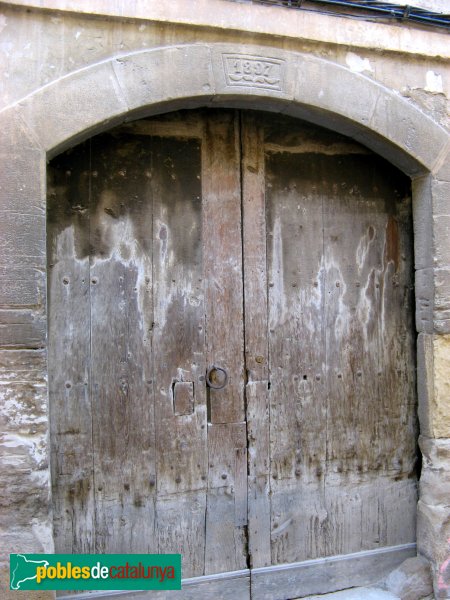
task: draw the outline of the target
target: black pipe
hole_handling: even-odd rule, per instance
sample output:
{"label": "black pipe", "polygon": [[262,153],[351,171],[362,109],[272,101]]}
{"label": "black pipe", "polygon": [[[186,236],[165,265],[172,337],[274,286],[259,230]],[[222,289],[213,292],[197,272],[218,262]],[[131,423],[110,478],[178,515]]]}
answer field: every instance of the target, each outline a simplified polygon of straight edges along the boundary
{"label": "black pipe", "polygon": [[376,0],[251,0],[251,3],[282,6],[293,9],[307,10],[304,3],[313,4],[325,5],[354,9],[359,12],[377,13],[372,16],[371,14],[363,15],[360,14],[354,15],[347,13],[340,12],[320,11],[324,13],[341,16],[354,16],[358,18],[373,18],[391,20],[411,21],[419,24],[450,29],[450,14],[443,14],[408,5],[389,4],[385,2],[380,2]]}

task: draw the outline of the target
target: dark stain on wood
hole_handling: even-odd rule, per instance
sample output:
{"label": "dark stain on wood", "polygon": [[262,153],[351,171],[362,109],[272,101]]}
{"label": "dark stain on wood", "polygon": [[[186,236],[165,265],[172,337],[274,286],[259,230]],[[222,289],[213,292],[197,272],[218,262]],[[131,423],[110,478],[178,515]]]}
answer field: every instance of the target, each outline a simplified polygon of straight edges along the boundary
{"label": "dark stain on wood", "polygon": [[52,233],[48,238],[49,243],[48,256],[58,257],[54,246],[59,232],[69,227],[73,227],[75,235],[74,243],[76,257],[80,259],[89,255],[89,230],[86,226],[86,216],[89,206],[89,186],[91,173],[89,168],[90,154],[90,142],[86,142],[76,148],[57,157],[50,163],[47,172],[47,215],[48,227]]}
{"label": "dark stain on wood", "polygon": [[397,272],[399,267],[400,253],[400,244],[399,229],[397,221],[392,215],[389,215],[388,221],[386,225],[385,259],[386,263],[392,262],[395,268],[395,272]]}

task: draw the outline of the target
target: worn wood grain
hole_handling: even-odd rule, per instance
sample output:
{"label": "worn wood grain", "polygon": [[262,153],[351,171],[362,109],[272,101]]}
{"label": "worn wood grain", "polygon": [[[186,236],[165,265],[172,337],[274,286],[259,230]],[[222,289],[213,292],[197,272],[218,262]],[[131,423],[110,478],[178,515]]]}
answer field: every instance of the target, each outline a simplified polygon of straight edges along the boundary
{"label": "worn wood grain", "polygon": [[182,553],[182,577],[192,577],[195,573],[204,573],[205,557],[205,528],[206,496],[203,490],[188,492],[166,496],[159,495],[156,504],[156,510],[155,533],[160,553]]}
{"label": "worn wood grain", "polygon": [[180,139],[184,138],[193,139],[203,139],[205,114],[201,111],[184,110],[174,113],[170,113],[147,119],[140,120],[121,126],[120,131],[139,135],[143,135],[155,137],[172,138]]}
{"label": "worn wood grain", "polygon": [[71,154],[64,155],[55,160],[49,169],[47,247],[49,262],[48,295],[49,316],[48,329],[49,394],[52,491],[55,546],[57,552],[72,553],[89,553],[95,551],[95,507],[92,434],[92,410],[90,390],[90,325],[89,250],[83,242],[84,230],[89,230],[89,162],[90,158],[89,145],[84,144]]}
{"label": "worn wood grain", "polygon": [[235,484],[234,488],[235,496],[235,525],[238,527],[243,527],[248,525],[248,502],[247,479],[247,447],[237,448],[235,452]]}
{"label": "worn wood grain", "polygon": [[412,286],[410,204],[405,184],[399,174],[375,156],[322,157],[320,168],[328,183],[328,202],[324,203],[324,257],[327,297],[326,307],[327,335],[326,351],[328,398],[327,416],[328,452],[326,502],[329,515],[328,525],[327,554],[351,552],[386,544],[388,538],[395,544],[411,541],[416,492],[414,483],[406,487],[410,496],[403,504],[403,517],[394,521],[383,515],[389,496],[393,505],[386,513],[397,514],[398,501],[393,500],[397,493],[403,496],[405,488],[391,495],[390,489],[395,480],[415,478],[415,405],[412,307],[410,294]]}
{"label": "worn wood grain", "polygon": [[207,504],[205,569],[205,574],[244,569],[247,565],[246,546],[246,532],[244,528],[235,526],[235,490],[228,485],[226,487],[208,489]]}
{"label": "worn wood grain", "polygon": [[270,434],[268,390],[269,384],[267,288],[265,177],[264,130],[256,113],[242,113],[241,118],[243,234],[243,264],[245,323],[245,343],[247,382],[246,389],[248,448],[249,455],[248,468],[248,487],[249,553],[250,565],[254,568],[271,564],[270,532],[271,528],[270,505]]}
{"label": "worn wood grain", "polygon": [[[248,598],[250,564],[255,598],[290,598],[307,588],[317,594],[364,581],[369,562],[380,573],[412,548],[399,545],[414,542],[416,493],[416,407],[413,330],[411,205],[408,182],[398,171],[348,139],[290,118],[229,110],[200,110],[175,113],[135,122],[98,137],[52,161],[49,189],[49,256],[51,437],[56,539],[58,551],[143,552],[182,552],[184,577],[214,575],[210,580],[192,580],[180,597],[230,597],[229,591]],[[6,326],[35,326],[32,305],[27,311],[4,310],[0,316]],[[214,365],[227,369],[228,383],[221,391],[206,387],[205,374]],[[398,545],[398,554],[382,549]]]}
{"label": "worn wood grain", "polygon": [[221,390],[208,389],[209,410],[208,443],[209,460],[205,560],[205,574],[246,568],[246,517],[245,511],[246,495],[242,488],[243,464],[247,450],[244,403],[243,305],[241,215],[240,153],[237,113],[233,111],[213,111],[206,116],[205,140],[202,151],[203,175],[202,179],[203,199],[203,231],[206,325],[206,354],[208,367],[215,365],[225,369],[229,375],[227,385]]}
{"label": "worn wood grain", "polygon": [[[173,538],[183,555],[183,572],[188,576],[201,575],[204,571],[204,559],[207,470],[206,393],[204,379],[205,367],[205,317],[203,283],[201,168],[200,144],[194,140],[177,141],[171,138],[154,138],[151,188],[153,208],[153,281],[154,299],[153,350],[155,411],[157,450],[157,485],[158,497],[164,497],[168,506],[175,506],[178,500],[183,505],[187,520],[189,512],[195,513],[196,519],[189,528],[177,527],[176,537],[172,531],[173,519],[169,511],[159,509],[157,520],[159,547],[161,552],[165,551],[164,540]],[[179,416],[174,412],[173,395],[176,384],[192,384],[193,396],[193,413]],[[193,548],[192,536],[194,531],[197,547]],[[204,508],[200,519],[199,504]]]}
{"label": "worn wood grain", "polygon": [[251,575],[252,583],[252,597],[267,600],[277,600],[308,596],[314,594],[323,594],[355,586],[363,586],[376,584],[383,580],[388,574],[405,560],[416,555],[415,544],[407,544],[353,554],[314,559],[302,562],[253,570]]}
{"label": "worn wood grain", "polygon": [[[247,375],[249,381],[268,381],[268,349],[267,283],[266,232],[265,179],[264,130],[259,121],[257,112],[242,113],[241,120],[242,173],[243,247],[244,263],[243,267],[245,310],[245,352]],[[266,432],[261,432],[263,439]]]}
{"label": "worn wood grain", "polygon": [[177,381],[173,386],[173,399],[174,413],[178,416],[192,414],[194,410],[194,382],[183,382]]}
{"label": "worn wood grain", "polygon": [[228,370],[228,383],[223,390],[209,390],[210,423],[230,423],[243,421],[245,417],[244,404],[244,388],[242,274],[240,155],[237,114],[233,111],[221,112],[213,111],[206,116],[206,135],[202,151],[203,175],[202,181],[203,199],[203,228],[205,289],[206,329],[207,348],[206,353],[208,367],[216,365]]}
{"label": "worn wood grain", "polygon": [[[411,282],[411,207],[406,180],[396,171],[372,155],[345,146],[345,140],[331,145],[329,135],[290,123],[290,128],[275,121],[266,126],[267,171],[269,296],[271,372],[271,391],[278,404],[271,404],[272,474],[272,562],[293,562],[299,547],[303,559],[362,550],[401,543],[413,541],[416,489],[415,464],[415,405],[412,307],[410,298]],[[290,451],[300,456],[295,470],[285,471],[289,461],[278,461]],[[284,372],[277,390],[276,367]],[[397,420],[403,414],[403,426]],[[402,505],[402,516],[396,511]]]}
{"label": "worn wood grain", "polygon": [[246,427],[245,423],[233,423],[229,424],[208,424],[208,489],[222,487],[235,486],[236,480],[236,450],[246,449],[247,445],[246,436]]}
{"label": "worn wood grain", "polygon": [[206,523],[205,574],[227,571],[239,570],[246,567],[246,557],[245,550],[246,546],[247,504],[247,488],[246,484],[247,468],[246,454],[247,450],[246,429],[245,423],[208,424],[208,493]]}
{"label": "worn wood grain", "polygon": [[268,153],[266,159],[266,179],[270,376],[271,487],[272,491],[272,559],[275,564],[324,556],[324,483],[326,463],[326,401],[324,381],[324,344],[325,340],[323,272],[322,205],[320,196],[316,193],[317,177],[314,167],[305,157],[283,152],[274,154]]}
{"label": "worn wood grain", "polygon": [[101,552],[149,552],[158,550],[154,540],[154,499],[155,467],[154,414],[148,408],[151,404],[151,386],[152,370],[149,333],[149,316],[152,308],[151,265],[151,242],[145,232],[151,230],[152,216],[148,195],[148,179],[145,173],[151,160],[150,151],[139,138],[117,138],[106,135],[92,141],[91,156],[90,247],[91,341],[91,386],[93,414],[94,465],[96,516],[96,551]]}
{"label": "worn wood grain", "polygon": [[246,384],[248,446],[248,539],[250,565],[253,568],[271,565],[271,500],[270,477],[270,451],[268,392],[267,380],[259,382],[250,382]]}

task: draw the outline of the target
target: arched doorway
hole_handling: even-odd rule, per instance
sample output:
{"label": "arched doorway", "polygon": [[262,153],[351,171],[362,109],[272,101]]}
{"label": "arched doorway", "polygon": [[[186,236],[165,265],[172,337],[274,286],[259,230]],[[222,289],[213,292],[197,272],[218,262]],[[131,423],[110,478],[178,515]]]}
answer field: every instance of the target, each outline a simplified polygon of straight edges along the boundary
{"label": "arched doorway", "polygon": [[49,172],[49,355],[55,527],[58,552],[183,552],[185,578],[232,572],[242,594],[249,590],[250,567],[254,596],[282,598],[334,589],[367,582],[367,561],[377,556],[379,568],[369,575],[375,578],[411,553],[415,536],[416,479],[416,427],[413,313],[411,203],[408,179],[386,162],[349,139],[289,117],[223,109],[185,112],[137,121],[97,137],[53,160]]}

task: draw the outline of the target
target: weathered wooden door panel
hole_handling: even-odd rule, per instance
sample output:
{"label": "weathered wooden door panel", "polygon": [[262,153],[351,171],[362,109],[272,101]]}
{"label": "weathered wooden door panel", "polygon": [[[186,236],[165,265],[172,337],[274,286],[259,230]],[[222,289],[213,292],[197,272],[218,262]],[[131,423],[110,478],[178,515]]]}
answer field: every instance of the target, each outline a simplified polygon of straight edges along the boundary
{"label": "weathered wooden door panel", "polygon": [[[249,595],[247,564],[252,570],[253,598],[288,598],[301,593],[299,581],[310,594],[320,578],[320,594],[343,582],[320,558],[398,546],[397,559],[406,556],[415,537],[416,478],[415,473],[416,438],[411,246],[411,206],[406,179],[388,164],[348,139],[292,119],[253,112],[206,110],[179,113],[136,122],[95,138],[52,162],[49,181],[50,331],[52,461],[56,544],[60,552],[183,552],[183,578],[237,572],[242,596]],[[363,581],[370,556],[362,554],[359,560],[345,559],[348,585]],[[225,370],[229,380],[221,391],[207,387],[205,377],[214,365]],[[212,580],[216,597],[227,597],[228,578]],[[391,562],[389,553],[378,559],[377,575]],[[199,580],[199,590],[211,581]],[[285,563],[300,566],[286,571]]]}
{"label": "weathered wooden door panel", "polygon": [[92,410],[89,391],[90,377],[90,313],[89,224],[88,208],[90,160],[89,146],[85,145],[76,152],[65,154],[55,159],[49,174],[48,211],[48,240],[49,272],[48,301],[49,307],[48,358],[50,370],[49,377],[49,397],[51,432],[51,467],[53,475],[53,494],[54,536],[69,553],[89,553],[94,544],[94,514],[95,510],[93,482]]}
{"label": "weathered wooden door panel", "polygon": [[323,251],[322,228],[322,202],[313,196],[305,183],[306,175],[316,182],[314,168],[308,161],[301,163],[301,155],[284,152],[267,153],[266,172],[269,329],[270,382],[271,478],[271,518],[272,562],[276,564],[299,561],[325,555],[324,541],[320,533],[325,516],[324,500],[323,496],[326,458],[326,446],[323,434],[326,423],[326,398],[324,383],[324,362],[323,351],[325,335],[322,259]]}
{"label": "weathered wooden door panel", "polygon": [[204,172],[203,188],[204,208],[204,224],[207,367],[215,365],[227,370],[229,383],[222,390],[208,389],[208,458],[209,464],[206,532],[205,574],[244,569],[247,565],[246,551],[247,499],[247,448],[244,401],[244,382],[242,277],[240,153],[238,123],[238,115],[234,112],[211,112],[206,118],[206,134],[203,154]]}
{"label": "weathered wooden door panel", "polygon": [[[207,456],[205,386],[198,380],[205,370],[204,353],[204,298],[202,280],[202,241],[201,160],[199,140],[175,140],[171,138],[147,138],[146,143],[153,148],[153,161],[151,167],[151,187],[153,210],[153,288],[154,297],[152,331],[154,412],[156,441],[156,506],[155,525],[159,548],[168,548],[164,551],[177,552],[182,548],[185,556],[183,567],[188,576],[203,573],[204,563]],[[186,392],[193,395],[184,408],[179,405],[182,382],[193,384]]]}
{"label": "weathered wooden door panel", "polygon": [[[336,554],[415,541],[415,506],[417,498],[415,471],[415,410],[415,386],[412,289],[411,206],[408,190],[393,169],[369,154],[322,161],[330,183],[339,189],[348,184],[347,192],[337,197],[333,194],[324,211],[325,258],[328,299],[326,310],[327,330],[328,406],[327,411],[328,451],[327,462],[327,506],[329,530],[333,533],[339,527],[346,537],[328,535],[327,553]],[[354,257],[353,261],[341,258],[338,265],[335,257]],[[348,235],[350,220],[352,235]]]}
{"label": "weathered wooden door panel", "polygon": [[[237,113],[232,111],[187,119],[183,126],[170,118],[128,126],[114,134],[104,134],[54,162],[49,183],[49,250],[55,274],[50,277],[51,337],[55,339],[50,358],[54,365],[52,435],[54,441],[55,542],[60,551],[135,552],[183,552],[183,577],[246,569],[247,481],[247,452],[244,397],[240,160]],[[229,382],[224,390],[206,390],[205,371],[214,364],[227,370]],[[86,403],[77,421],[73,417],[72,384],[66,383],[72,371]],[[60,362],[64,344],[69,356]],[[66,525],[68,510],[73,523]]]}
{"label": "weathered wooden door panel", "polygon": [[266,185],[269,319],[272,555],[273,563],[294,562],[317,557],[342,554],[411,542],[415,539],[416,478],[415,473],[415,384],[412,292],[411,205],[406,180],[388,164],[350,142],[305,126],[274,126],[273,121],[266,129]]}
{"label": "weathered wooden door panel", "polygon": [[264,132],[257,113],[243,113],[241,117],[242,163],[243,244],[244,260],[243,264],[245,312],[245,356],[247,375],[246,391],[248,450],[248,545],[250,564],[252,568],[264,567],[271,564],[270,532],[271,528],[270,505],[270,451],[269,406],[268,402],[269,386],[269,353],[267,337],[267,277],[264,148]]}
{"label": "weathered wooden door panel", "polygon": [[147,177],[140,171],[143,164],[150,163],[151,155],[141,140],[117,139],[111,136],[104,136],[93,140],[90,146],[90,192],[88,200],[89,221],[91,374],[90,383],[92,414],[92,435],[94,450],[93,470],[95,502],[95,548],[97,552],[143,551],[156,551],[154,531],[154,510],[152,482],[155,478],[153,415],[148,409],[151,402],[151,389],[147,383],[152,378],[151,345],[148,333],[151,322],[152,288],[148,283],[151,279],[151,262],[148,258],[151,246],[146,233],[152,222],[151,204],[146,202],[148,191]]}

